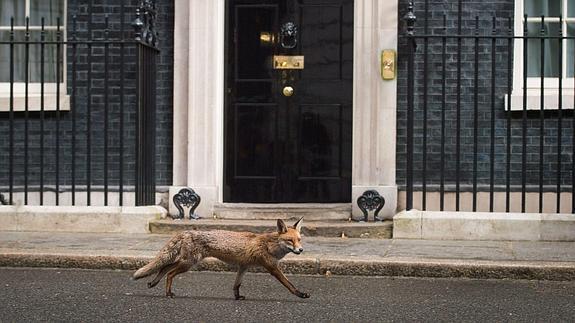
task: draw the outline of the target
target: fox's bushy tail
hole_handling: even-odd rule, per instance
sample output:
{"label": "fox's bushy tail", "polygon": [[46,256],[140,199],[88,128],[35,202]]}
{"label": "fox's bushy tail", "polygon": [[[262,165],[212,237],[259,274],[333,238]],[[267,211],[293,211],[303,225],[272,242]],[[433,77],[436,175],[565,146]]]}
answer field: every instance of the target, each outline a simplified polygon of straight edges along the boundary
{"label": "fox's bushy tail", "polygon": [[180,251],[181,243],[181,239],[180,235],[176,235],[163,247],[157,255],[151,262],[139,269],[133,274],[132,279],[136,280],[142,278],[146,277],[155,273],[167,265],[174,263]]}
{"label": "fox's bushy tail", "polygon": [[149,263],[143,267],[139,269],[133,274],[132,279],[137,280],[141,278],[143,278],[153,274],[160,270],[164,265],[164,261],[162,261],[163,259],[157,257]]}

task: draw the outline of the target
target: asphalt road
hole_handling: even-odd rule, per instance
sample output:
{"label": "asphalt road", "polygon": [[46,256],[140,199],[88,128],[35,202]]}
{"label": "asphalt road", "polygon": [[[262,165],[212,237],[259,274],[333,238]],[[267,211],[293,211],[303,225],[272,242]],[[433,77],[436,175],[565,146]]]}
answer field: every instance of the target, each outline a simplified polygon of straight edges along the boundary
{"label": "asphalt road", "polygon": [[246,274],[242,290],[247,299],[242,301],[234,300],[231,288],[234,280],[234,273],[186,273],[175,278],[173,291],[177,296],[173,299],[164,297],[163,282],[153,289],[148,289],[144,280],[132,281],[128,278],[132,272],[49,269],[28,269],[0,268],[1,287],[0,292],[0,322],[60,321],[103,322],[173,322],[177,321],[196,322],[278,322],[282,321],[303,322],[327,321],[332,322],[445,321],[540,321],[555,322],[575,320],[575,282],[557,282],[489,280],[351,277],[289,276],[290,280],[303,291],[312,294],[310,299],[301,299],[292,295],[268,274]]}

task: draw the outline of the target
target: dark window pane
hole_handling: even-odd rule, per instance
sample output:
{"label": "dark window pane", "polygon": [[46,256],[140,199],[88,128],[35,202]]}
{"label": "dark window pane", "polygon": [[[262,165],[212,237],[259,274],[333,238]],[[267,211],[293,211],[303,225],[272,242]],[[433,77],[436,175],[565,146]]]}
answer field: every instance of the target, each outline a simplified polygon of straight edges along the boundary
{"label": "dark window pane", "polygon": [[41,25],[41,18],[44,17],[45,19],[45,25],[57,26],[57,18],[60,18],[60,24],[63,24],[64,16],[64,0],[30,0],[30,25]]}
{"label": "dark window pane", "polygon": [[[25,76],[24,72],[25,46],[23,45],[14,45],[13,59],[14,71],[14,82],[24,82]],[[0,47],[0,82],[10,82],[10,45],[6,44],[2,44]],[[0,31],[0,41],[10,41],[10,31]],[[15,41],[24,41],[24,32],[15,31]]]}
{"label": "dark window pane", "polygon": [[[40,31],[32,31],[30,37],[30,42],[36,42],[29,45],[29,63],[28,67],[29,77],[28,82],[41,82],[41,76],[42,60],[41,58]],[[44,47],[44,82],[56,82],[56,56],[57,52],[55,44],[46,44]],[[26,54],[26,44],[14,44],[14,82],[25,82],[25,78],[26,66],[25,62]],[[10,82],[10,45],[3,43],[0,47],[0,82]],[[15,41],[25,41],[25,35],[24,31],[15,31]],[[56,31],[46,31],[46,41],[52,41],[56,40]],[[9,31],[0,31],[0,41],[9,41]],[[63,50],[61,47],[60,60],[60,81],[63,81],[63,68],[62,64],[63,56]]]}
{"label": "dark window pane", "polygon": [[[567,41],[568,45],[567,46],[567,77],[574,77],[575,75],[574,71],[575,69],[575,39],[571,39]],[[572,37],[575,36],[575,24],[567,24],[567,35]],[[574,7],[575,9],[575,5],[574,3]]]}
{"label": "dark window pane", "polygon": [[[545,39],[544,53],[545,57],[544,64],[544,77],[557,77],[559,74],[558,49],[559,51],[557,40]],[[541,58],[542,54],[541,47],[541,39],[530,39],[528,42],[528,53],[529,57],[527,62],[528,66],[528,77],[541,77]],[[555,36],[559,34],[560,25],[557,23],[545,23],[545,35],[551,35]],[[541,25],[540,23],[528,23],[528,34],[531,36],[540,36]]]}
{"label": "dark window pane", "polygon": [[[60,75],[59,79],[62,83],[63,72],[62,65],[62,58],[63,46],[60,46],[60,55],[59,60],[56,59],[57,51],[57,44],[44,44],[44,62],[43,66],[44,72],[44,82],[56,82],[56,65],[58,60],[60,64]],[[30,74],[30,82],[41,82],[42,59],[41,50],[41,44],[37,43],[30,46],[30,64],[29,68]],[[56,31],[46,31],[46,41],[56,41]],[[40,32],[35,31],[31,33],[31,38],[37,41],[40,39]]]}
{"label": "dark window pane", "polygon": [[562,0],[525,0],[524,4],[525,8],[525,13],[531,17],[544,15],[547,16],[559,17],[561,15],[562,5]]}
{"label": "dark window pane", "polygon": [[15,25],[23,26],[25,23],[25,1],[21,0],[0,0],[0,26],[10,26],[11,17],[14,17],[15,21]]}

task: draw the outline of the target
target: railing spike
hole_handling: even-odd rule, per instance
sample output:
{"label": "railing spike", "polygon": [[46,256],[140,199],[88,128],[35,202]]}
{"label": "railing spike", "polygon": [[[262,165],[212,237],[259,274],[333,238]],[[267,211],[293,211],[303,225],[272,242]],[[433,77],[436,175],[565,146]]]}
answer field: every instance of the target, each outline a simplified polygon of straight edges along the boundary
{"label": "railing spike", "polygon": [[408,5],[408,11],[404,17],[405,22],[406,20],[407,34],[409,36],[413,36],[414,34],[414,30],[415,24],[417,19],[414,13],[414,6],[412,1],[410,1]]}

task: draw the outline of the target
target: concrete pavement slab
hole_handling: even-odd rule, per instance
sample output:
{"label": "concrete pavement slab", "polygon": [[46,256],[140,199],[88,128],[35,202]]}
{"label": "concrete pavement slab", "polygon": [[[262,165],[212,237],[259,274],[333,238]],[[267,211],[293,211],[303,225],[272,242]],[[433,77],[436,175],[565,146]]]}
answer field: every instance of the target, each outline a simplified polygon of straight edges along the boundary
{"label": "concrete pavement slab", "polygon": [[405,240],[395,239],[388,255],[390,257],[400,257],[423,258],[435,259],[439,258],[444,259],[449,259],[504,260],[513,260],[513,253],[509,246],[509,242],[495,241],[466,241],[424,240]]}
{"label": "concrete pavement slab", "polygon": [[[564,280],[575,280],[575,242],[446,241],[385,239],[356,239],[304,237],[304,255],[288,255],[281,263],[286,273],[300,274],[345,275],[375,275],[438,277],[506,278]],[[0,266],[55,267],[89,268],[98,269],[135,269],[147,263],[169,239],[171,235],[148,234],[84,233],[23,232],[3,232],[0,236]],[[228,271],[234,269],[214,259],[208,259],[197,270]]]}
{"label": "concrete pavement slab", "polygon": [[537,242],[523,241],[519,242],[515,241],[510,243],[510,247],[516,260],[523,261],[536,261],[540,259],[544,259],[547,261],[564,261],[568,259],[571,261],[575,258],[575,253],[574,244],[571,242]]}

